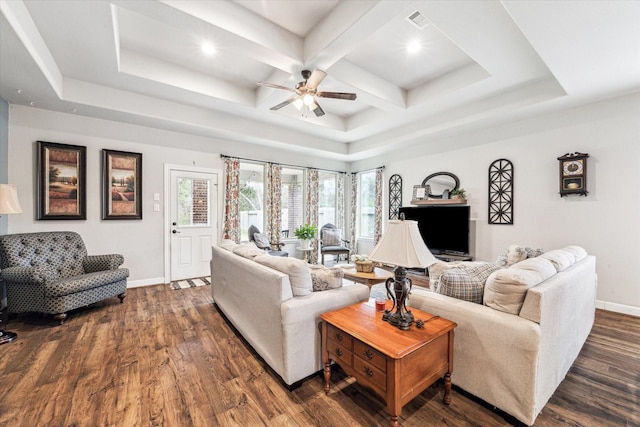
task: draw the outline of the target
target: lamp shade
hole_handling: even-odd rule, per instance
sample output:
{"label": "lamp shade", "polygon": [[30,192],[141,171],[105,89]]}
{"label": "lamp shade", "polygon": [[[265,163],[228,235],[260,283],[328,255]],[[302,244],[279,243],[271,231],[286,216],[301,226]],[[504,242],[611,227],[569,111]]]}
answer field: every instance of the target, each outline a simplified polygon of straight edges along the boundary
{"label": "lamp shade", "polygon": [[21,213],[23,212],[19,202],[17,191],[17,187],[15,185],[5,184],[0,184],[0,214],[8,214]]}
{"label": "lamp shade", "polygon": [[379,262],[391,265],[400,266],[406,268],[425,268],[435,263],[436,259],[431,253],[425,244],[420,234],[417,221],[407,220],[393,220],[388,222],[386,231],[381,239],[368,256],[371,261]]}

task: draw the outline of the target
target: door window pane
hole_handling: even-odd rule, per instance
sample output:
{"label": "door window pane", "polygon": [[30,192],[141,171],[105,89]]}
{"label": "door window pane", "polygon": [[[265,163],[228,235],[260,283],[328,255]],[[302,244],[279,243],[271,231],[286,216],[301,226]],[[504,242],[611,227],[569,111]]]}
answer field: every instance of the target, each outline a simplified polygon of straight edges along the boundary
{"label": "door window pane", "polygon": [[209,205],[210,181],[206,180],[186,178],[181,178],[178,178],[178,225],[182,227],[197,226],[209,226]]}

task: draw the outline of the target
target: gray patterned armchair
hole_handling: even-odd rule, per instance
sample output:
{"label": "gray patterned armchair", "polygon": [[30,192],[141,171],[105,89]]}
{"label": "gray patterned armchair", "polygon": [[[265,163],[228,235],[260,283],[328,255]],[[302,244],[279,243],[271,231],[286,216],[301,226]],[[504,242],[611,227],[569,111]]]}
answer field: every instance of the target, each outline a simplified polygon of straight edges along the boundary
{"label": "gray patterned armchair", "polygon": [[74,232],[38,232],[32,233],[5,235],[0,236],[0,277],[6,283],[8,308],[9,313],[37,312],[50,314],[62,324],[67,316],[66,312],[108,298],[117,296],[122,303],[126,295],[128,269],[119,267],[124,261],[123,256],[118,254],[89,256],[81,236]]}

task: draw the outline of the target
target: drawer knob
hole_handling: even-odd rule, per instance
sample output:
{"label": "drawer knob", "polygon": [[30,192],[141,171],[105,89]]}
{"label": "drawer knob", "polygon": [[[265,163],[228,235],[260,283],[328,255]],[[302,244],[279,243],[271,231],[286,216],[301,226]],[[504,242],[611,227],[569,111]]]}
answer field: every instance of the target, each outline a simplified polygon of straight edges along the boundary
{"label": "drawer knob", "polygon": [[369,377],[372,377],[373,373],[373,371],[368,367],[364,367],[363,370],[365,374]]}
{"label": "drawer knob", "polygon": [[370,349],[365,349],[364,352],[363,351],[365,357],[369,360],[371,360],[373,357],[374,356]]}
{"label": "drawer knob", "polygon": [[342,334],[338,333],[336,333],[336,337],[337,341],[342,341],[343,339],[343,338]]}
{"label": "drawer knob", "polygon": [[338,356],[342,356],[343,355],[343,351],[339,348],[337,348],[336,353]]}

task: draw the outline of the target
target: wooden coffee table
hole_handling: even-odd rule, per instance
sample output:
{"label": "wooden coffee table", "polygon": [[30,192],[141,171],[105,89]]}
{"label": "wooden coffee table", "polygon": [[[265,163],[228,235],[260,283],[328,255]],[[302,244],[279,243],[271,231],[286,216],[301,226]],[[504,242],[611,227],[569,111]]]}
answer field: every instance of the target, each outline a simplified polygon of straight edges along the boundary
{"label": "wooden coffee table", "polygon": [[[330,385],[331,361],[339,364],[346,373],[356,378],[359,383],[368,387],[385,399],[390,417],[390,426],[397,427],[402,407],[444,375],[444,390],[443,403],[450,404],[451,376],[453,368],[453,347],[455,323],[416,309],[411,310],[416,320],[424,320],[424,329],[419,329],[413,324],[408,331],[404,331],[382,320],[382,312],[375,311],[375,303],[373,299],[368,302],[357,304],[322,314],[322,355],[325,362],[324,372],[325,392],[329,393]],[[392,303],[387,300],[387,309],[391,308]]]}
{"label": "wooden coffee table", "polygon": [[360,272],[356,271],[355,267],[351,268],[344,268],[344,277],[359,283],[362,283],[366,285],[370,288],[375,284],[385,282],[389,278],[395,277],[394,276],[393,272],[380,268],[374,268],[374,271],[370,273]]}

